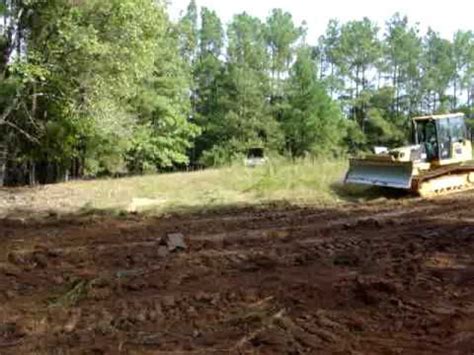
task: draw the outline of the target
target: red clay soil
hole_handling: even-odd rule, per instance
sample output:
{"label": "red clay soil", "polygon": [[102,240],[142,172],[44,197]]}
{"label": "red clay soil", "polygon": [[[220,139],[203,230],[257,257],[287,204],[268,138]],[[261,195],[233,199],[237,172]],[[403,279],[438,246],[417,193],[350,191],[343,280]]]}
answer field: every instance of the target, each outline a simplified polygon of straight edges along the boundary
{"label": "red clay soil", "polygon": [[[415,200],[344,206],[336,209],[299,208],[237,209],[202,215],[186,215],[151,218],[132,216],[125,218],[91,217],[38,220],[0,220],[0,303],[0,354],[373,354],[474,354],[474,194],[432,201]],[[183,233],[188,249],[171,252],[159,242],[170,233]]]}

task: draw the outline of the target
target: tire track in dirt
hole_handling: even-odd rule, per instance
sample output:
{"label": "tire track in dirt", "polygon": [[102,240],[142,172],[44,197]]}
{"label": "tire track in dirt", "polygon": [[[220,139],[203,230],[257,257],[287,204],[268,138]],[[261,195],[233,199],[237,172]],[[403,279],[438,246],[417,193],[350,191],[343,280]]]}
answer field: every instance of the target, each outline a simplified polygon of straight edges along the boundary
{"label": "tire track in dirt", "polygon": [[[217,217],[213,219],[207,218],[202,220],[200,219],[193,221],[193,224],[198,224],[198,229],[202,227],[201,224],[210,225],[217,223],[232,221],[237,223],[232,232],[222,232],[210,234],[206,233],[202,234],[192,235],[188,238],[192,241],[213,241],[217,240],[224,241],[241,240],[239,239],[252,240],[264,239],[273,234],[292,232],[317,231],[322,232],[342,227],[348,228],[365,223],[375,223],[381,225],[393,219],[403,219],[407,217],[411,217],[418,212],[423,212],[424,216],[435,214],[439,211],[440,207],[435,206],[428,208],[418,207],[414,207],[407,210],[392,210],[373,213],[369,217],[365,216],[357,217],[346,217],[326,218],[332,214],[325,211],[321,211],[317,213],[309,213],[303,217],[304,221],[298,221],[298,224],[293,222],[291,226],[287,226],[286,220],[280,222],[273,215],[272,221],[268,222],[269,212],[255,219],[251,219],[248,223],[241,223],[244,218],[234,217]],[[151,242],[149,237],[145,237],[149,241],[108,243],[87,245],[73,247],[55,248],[50,250],[51,252],[60,253],[84,252],[91,248],[96,250],[113,249],[140,247],[151,247],[160,241],[160,236],[156,236]],[[287,219],[301,212],[300,210],[277,214],[280,218]],[[27,254],[36,251],[33,249],[22,249],[21,253]],[[190,228],[185,224],[181,224],[180,230],[185,231]],[[16,240],[12,239],[10,243],[23,243],[24,239]],[[163,234],[163,231],[154,233],[158,234]],[[166,230],[166,226],[161,228]]]}

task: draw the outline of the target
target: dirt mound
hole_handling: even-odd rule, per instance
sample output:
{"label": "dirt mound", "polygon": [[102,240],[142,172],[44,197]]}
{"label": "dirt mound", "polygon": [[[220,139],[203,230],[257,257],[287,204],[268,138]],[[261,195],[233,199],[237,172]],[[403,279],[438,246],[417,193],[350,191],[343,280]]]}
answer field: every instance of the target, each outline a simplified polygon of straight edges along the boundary
{"label": "dirt mound", "polygon": [[58,219],[54,217],[34,222],[27,219],[0,221],[0,240],[2,244],[0,262],[0,296],[2,315],[0,326],[0,354],[53,353],[144,354],[193,352],[207,354],[251,353],[404,354],[472,354],[474,350],[474,232],[472,195],[461,198],[452,197],[434,201],[389,201],[382,204],[344,206],[339,209],[293,208],[273,210],[237,210],[207,215],[172,216],[165,218],[96,219],[80,218]]}

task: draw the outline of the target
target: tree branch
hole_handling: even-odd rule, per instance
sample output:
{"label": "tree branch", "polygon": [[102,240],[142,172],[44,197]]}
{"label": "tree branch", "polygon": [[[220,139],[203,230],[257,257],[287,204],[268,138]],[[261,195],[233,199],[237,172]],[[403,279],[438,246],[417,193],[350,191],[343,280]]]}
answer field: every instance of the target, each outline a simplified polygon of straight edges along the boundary
{"label": "tree branch", "polygon": [[16,97],[13,101],[11,105],[9,105],[5,111],[0,117],[0,125],[6,124],[7,120],[7,119],[15,108],[17,107],[18,101],[18,97]]}
{"label": "tree branch", "polygon": [[30,141],[37,144],[40,144],[40,141],[35,137],[30,134],[15,124],[9,121],[5,121],[4,124],[5,125],[9,126],[21,133],[23,135]]}

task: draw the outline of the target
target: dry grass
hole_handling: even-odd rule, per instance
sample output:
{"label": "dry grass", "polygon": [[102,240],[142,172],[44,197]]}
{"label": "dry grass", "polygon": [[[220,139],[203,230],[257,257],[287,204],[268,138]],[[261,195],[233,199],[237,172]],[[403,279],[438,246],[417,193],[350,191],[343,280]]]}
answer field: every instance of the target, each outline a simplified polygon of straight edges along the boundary
{"label": "dry grass", "polygon": [[114,211],[118,213],[122,211],[136,212],[151,211],[159,213],[183,209],[203,209],[229,205],[255,205],[276,202],[284,202],[294,204],[334,204],[344,197],[339,187],[348,164],[344,161],[320,161],[308,160],[293,162],[282,160],[274,160],[266,166],[253,169],[237,165],[225,168],[186,173],[163,174],[119,179],[109,179],[73,182],[30,189],[0,190],[0,215],[31,210],[47,213],[71,213],[93,211]]}

